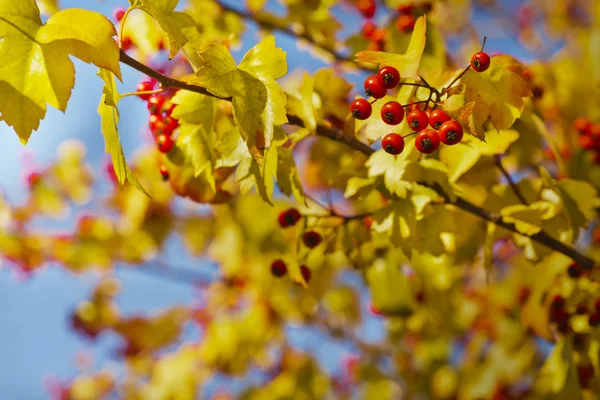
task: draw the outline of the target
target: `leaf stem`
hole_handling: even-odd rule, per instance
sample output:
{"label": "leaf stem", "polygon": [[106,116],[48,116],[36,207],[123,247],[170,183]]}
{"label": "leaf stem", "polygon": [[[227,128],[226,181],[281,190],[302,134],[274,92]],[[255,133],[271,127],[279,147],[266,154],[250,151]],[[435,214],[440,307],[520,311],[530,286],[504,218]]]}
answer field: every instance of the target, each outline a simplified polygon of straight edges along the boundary
{"label": "leaf stem", "polygon": [[519,200],[519,201],[525,205],[530,205],[527,201],[521,191],[508,172],[502,164],[501,157],[500,155],[496,155],[494,159],[496,167],[497,167],[507,181],[511,189],[515,195]]}
{"label": "leaf stem", "polygon": [[129,14],[134,8],[130,7],[126,10],[126,11],[122,18],[120,22],[119,39],[119,46],[121,49],[122,45],[122,41],[124,36],[124,28],[126,20]]}

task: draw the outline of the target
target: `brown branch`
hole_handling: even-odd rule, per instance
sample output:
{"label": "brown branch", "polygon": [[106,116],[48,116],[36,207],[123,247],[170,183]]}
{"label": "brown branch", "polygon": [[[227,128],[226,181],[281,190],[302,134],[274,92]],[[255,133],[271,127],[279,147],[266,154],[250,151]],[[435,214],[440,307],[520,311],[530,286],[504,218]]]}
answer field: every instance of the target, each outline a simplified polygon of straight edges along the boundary
{"label": "brown branch", "polygon": [[[222,10],[235,14],[240,17],[247,20],[251,20],[264,29],[272,31],[277,31],[292,38],[302,39],[314,46],[330,54],[333,58],[339,62],[349,63],[353,63],[353,60],[349,57],[337,51],[332,47],[317,41],[310,35],[306,32],[297,33],[288,26],[280,25],[268,19],[261,17],[259,13],[250,13],[246,11],[231,7],[219,1],[217,1]],[[367,71],[371,71],[370,69],[363,67],[359,67]]]}
{"label": "brown branch", "polygon": [[[484,220],[491,222],[512,232],[520,234],[563,254],[569,257],[586,269],[591,269],[596,264],[594,260],[580,253],[573,247],[550,236],[543,231],[533,235],[524,235],[517,230],[514,224],[505,222],[499,215],[493,214],[482,208],[459,197],[453,202],[438,186],[425,184],[435,190],[445,199],[447,204],[451,204]],[[121,50],[120,61],[153,78],[163,86],[178,88],[202,94],[231,102],[231,98],[223,98],[210,93],[207,89],[200,86],[184,82],[168,77],[133,59]],[[317,125],[316,134],[343,144],[365,155],[369,156],[375,152],[371,147],[353,137],[345,135],[342,131],[335,129],[329,125]],[[304,123],[298,116],[288,115],[288,124],[300,127],[305,127]]]}
{"label": "brown branch", "polygon": [[502,174],[507,181],[511,189],[515,195],[519,200],[519,201],[525,205],[529,205],[528,201],[525,198],[521,191],[508,172],[502,164],[501,157],[500,155],[496,155],[494,161],[495,159],[495,164]]}

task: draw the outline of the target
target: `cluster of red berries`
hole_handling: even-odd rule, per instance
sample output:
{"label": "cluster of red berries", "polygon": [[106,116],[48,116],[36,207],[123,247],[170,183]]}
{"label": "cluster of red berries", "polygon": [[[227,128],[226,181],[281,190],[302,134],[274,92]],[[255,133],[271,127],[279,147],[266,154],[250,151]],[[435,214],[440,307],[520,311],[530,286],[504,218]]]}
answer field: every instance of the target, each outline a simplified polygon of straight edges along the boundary
{"label": "cluster of red berries", "polygon": [[[283,228],[294,226],[299,222],[302,216],[298,210],[294,208],[290,208],[281,212],[278,217],[279,225]],[[312,249],[318,246],[322,242],[323,238],[318,232],[313,231],[310,231],[303,233],[302,238],[303,243],[307,248]],[[281,277],[287,273],[287,265],[280,259],[274,261],[271,266],[271,271],[274,276]],[[300,265],[300,270],[306,282],[310,281],[311,274],[310,269],[304,265]]]}
{"label": "cluster of red berries", "polygon": [[590,312],[587,304],[581,303],[575,306],[571,313],[567,309],[567,302],[562,296],[556,295],[552,300],[549,311],[549,317],[550,321],[557,324],[558,330],[562,333],[568,333],[570,330],[570,319],[573,314],[580,315],[590,314],[588,322],[589,326],[593,328],[600,326],[600,298],[596,299],[593,305],[593,310]]}
{"label": "cluster of red berries", "polygon": [[[174,144],[173,135],[175,130],[179,125],[179,121],[171,116],[176,105],[171,100],[174,92],[168,91],[157,94],[152,94],[142,93],[137,96],[146,102],[149,113],[149,127],[155,139],[157,149],[162,153],[168,153],[173,148]],[[137,92],[149,92],[155,90],[157,84],[156,81],[144,81],[137,85]],[[169,180],[169,174],[168,170],[165,166],[161,166],[159,171],[164,180]]]}
{"label": "cluster of red berries", "polygon": [[[463,128],[458,122],[453,120],[441,109],[434,110],[429,113],[415,107],[407,115],[407,121],[410,128],[417,134],[415,145],[419,151],[425,154],[430,154],[437,150],[441,143],[452,145],[459,143],[463,137]],[[401,78],[397,69],[390,66],[385,66],[375,75],[369,76],[364,83],[365,95],[376,100],[384,97],[388,90],[398,86]],[[386,124],[394,126],[400,124],[405,118],[405,107],[396,101],[389,101],[381,109],[380,117]],[[382,148],[390,154],[399,155],[404,149],[404,138],[396,133],[390,133],[382,139]],[[372,113],[372,103],[362,97],[351,103],[351,111],[354,118],[361,120],[368,119]],[[427,129],[429,124],[433,129]]]}
{"label": "cluster of red berries", "polygon": [[600,164],[600,123],[592,123],[588,117],[578,117],[573,124],[573,128],[579,135],[578,139],[580,147],[593,152],[593,160],[594,164]]}

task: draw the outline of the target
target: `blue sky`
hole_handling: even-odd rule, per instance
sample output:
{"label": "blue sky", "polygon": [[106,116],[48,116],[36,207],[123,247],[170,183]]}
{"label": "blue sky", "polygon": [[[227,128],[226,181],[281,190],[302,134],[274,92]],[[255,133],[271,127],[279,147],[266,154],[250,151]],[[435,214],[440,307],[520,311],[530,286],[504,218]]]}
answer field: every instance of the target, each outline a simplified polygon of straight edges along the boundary
{"label": "blue sky", "polygon": [[[5,264],[0,271],[0,399],[30,400],[45,399],[49,397],[42,384],[42,379],[49,374],[66,379],[80,372],[75,363],[76,354],[90,351],[94,357],[94,369],[110,361],[111,353],[117,343],[114,337],[102,336],[99,342],[92,344],[82,339],[70,330],[68,316],[77,303],[87,297],[97,278],[94,274],[76,276],[56,266],[47,267],[25,282],[20,282]],[[102,174],[102,162],[106,159],[103,139],[99,129],[100,122],[95,110],[103,87],[94,67],[76,61],[77,79],[66,114],[50,109],[39,130],[33,134],[27,146],[22,146],[11,128],[0,122],[0,135],[2,142],[0,149],[0,192],[15,202],[23,198],[25,187],[22,177],[21,153],[25,150],[34,153],[36,163],[42,166],[52,161],[61,142],[73,138],[83,141],[86,147],[89,161],[98,175]],[[184,284],[174,283],[132,271],[121,270],[117,273],[123,284],[123,293],[118,299],[119,305],[125,313],[155,310],[176,304],[190,303],[194,298],[192,288]],[[139,142],[147,117],[145,105],[135,98],[123,100],[121,110],[123,117],[120,127],[123,145],[127,154],[131,154]],[[300,68],[311,71],[323,66],[322,62],[306,56],[306,52],[298,50],[293,39],[277,36],[278,45],[286,50],[291,71]],[[299,329],[290,329],[290,335],[301,348],[313,349],[320,341],[317,334]],[[491,40],[488,45],[489,50],[507,51],[526,60],[527,54],[511,40]],[[126,1],[107,0],[103,1],[87,1],[88,7],[109,16],[115,6],[126,6]],[[122,91],[132,91],[142,76],[124,65],[123,70],[124,86]],[[256,42],[256,30],[249,29],[241,54]],[[169,261],[179,265],[190,265],[192,261],[170,256]],[[348,29],[360,26],[361,22],[357,18],[344,20]],[[63,7],[75,7],[81,4],[81,0],[62,0]],[[375,323],[367,333],[370,338],[376,338],[381,332]],[[335,368],[326,356],[323,360],[329,369]],[[345,348],[340,346],[331,351],[340,354]],[[229,1],[235,6],[239,1]]]}

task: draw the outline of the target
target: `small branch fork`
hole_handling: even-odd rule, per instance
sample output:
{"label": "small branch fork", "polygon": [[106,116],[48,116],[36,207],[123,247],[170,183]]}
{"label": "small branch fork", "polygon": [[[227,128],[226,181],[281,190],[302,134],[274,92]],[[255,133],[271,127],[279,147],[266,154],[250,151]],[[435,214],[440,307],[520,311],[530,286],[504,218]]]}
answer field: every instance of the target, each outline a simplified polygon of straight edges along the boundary
{"label": "small branch fork", "polygon": [[[178,88],[224,100],[231,102],[232,98],[223,98],[213,94],[203,87],[174,79],[160,73],[132,58],[121,50],[120,57],[121,62],[153,78],[164,87]],[[492,213],[458,196],[453,202],[441,188],[434,185],[427,185],[443,197],[447,205],[452,205],[462,210],[477,216],[486,221],[491,222],[512,232],[521,234],[516,228],[514,224],[505,222],[500,216]],[[546,246],[571,258],[585,269],[592,269],[595,264],[594,260],[578,252],[575,248],[556,239],[542,231],[528,237],[532,240]],[[341,143],[357,151],[368,157],[376,151],[371,147],[355,138],[347,135],[342,131],[326,125],[317,125],[316,134]],[[288,115],[288,124],[300,127],[305,127],[304,122],[298,117],[294,115]],[[337,217],[347,218],[338,214]]]}

